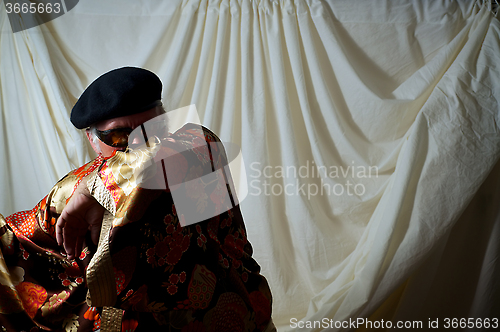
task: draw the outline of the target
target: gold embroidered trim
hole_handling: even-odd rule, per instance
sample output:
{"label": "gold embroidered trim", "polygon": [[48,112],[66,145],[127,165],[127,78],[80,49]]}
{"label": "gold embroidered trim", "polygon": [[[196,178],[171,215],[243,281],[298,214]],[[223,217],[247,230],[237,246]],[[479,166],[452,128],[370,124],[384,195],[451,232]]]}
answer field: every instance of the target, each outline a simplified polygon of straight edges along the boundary
{"label": "gold embroidered trim", "polygon": [[2,227],[8,224],[6,222],[5,219],[1,213],[0,216],[0,227]]}
{"label": "gold embroidered trim", "polygon": [[[14,236],[13,232],[9,229],[5,220],[5,219],[1,213],[0,215],[0,240],[1,244],[5,247],[10,245],[13,242]],[[2,253],[0,252],[0,259],[2,259]],[[0,251],[1,249],[2,248],[0,245]]]}
{"label": "gold embroidered trim", "polygon": [[113,215],[117,214],[116,213],[116,206],[111,194],[107,189],[104,184],[102,180],[99,176],[97,170],[90,174],[87,181],[87,185],[91,195],[105,208]]}
{"label": "gold embroidered trim", "polygon": [[122,324],[123,310],[111,307],[104,307],[102,311],[101,322],[101,331],[106,332],[122,332]]}
{"label": "gold embroidered trim", "polygon": [[104,214],[97,252],[94,255],[87,268],[86,275],[88,288],[87,299],[87,304],[90,306],[104,307],[105,306],[113,306],[116,301],[116,285],[111,256],[109,250],[109,235],[114,217],[107,210]]}

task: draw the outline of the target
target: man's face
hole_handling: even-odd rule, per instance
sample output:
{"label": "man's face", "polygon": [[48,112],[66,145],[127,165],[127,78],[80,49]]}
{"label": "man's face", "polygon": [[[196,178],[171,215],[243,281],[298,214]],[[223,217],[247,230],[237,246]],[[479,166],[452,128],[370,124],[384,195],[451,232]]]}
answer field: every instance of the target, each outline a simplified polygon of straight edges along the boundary
{"label": "man's face", "polygon": [[[125,116],[102,121],[95,124],[96,129],[103,131],[119,128],[129,128],[134,129],[142,124],[147,121],[152,119],[157,116],[164,113],[163,109],[160,107],[156,107],[147,111],[133,115],[129,115]],[[117,150],[124,151],[126,148],[119,148],[108,145],[99,140],[98,143],[103,156],[104,157],[109,157]],[[99,151],[93,142],[91,138],[91,134],[87,131],[87,136],[94,150],[98,153]]]}

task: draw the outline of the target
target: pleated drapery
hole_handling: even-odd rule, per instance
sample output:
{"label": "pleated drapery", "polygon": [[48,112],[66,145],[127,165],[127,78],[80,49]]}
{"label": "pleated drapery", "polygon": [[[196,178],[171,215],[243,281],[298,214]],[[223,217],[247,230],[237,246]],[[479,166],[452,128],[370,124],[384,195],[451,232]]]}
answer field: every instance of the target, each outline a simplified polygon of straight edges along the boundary
{"label": "pleated drapery", "polygon": [[274,295],[273,319],[279,331],[295,330],[319,331],[333,326],[300,327],[296,322],[337,322],[364,317],[399,320],[419,320],[426,324],[429,318],[458,317],[500,317],[499,288],[500,183],[498,161],[500,154],[500,23],[481,1],[345,1],[226,1],[145,1],[81,1],[68,13],[43,25],[12,34],[4,6],[0,10],[0,90],[1,98],[0,213],[5,215],[34,207],[60,177],[94,157],[83,133],[69,123],[69,111],[87,85],[102,73],[121,66],[140,66],[158,73],[164,85],[163,100],[167,111],[195,103],[201,122],[225,141],[240,145],[248,179],[248,193],[241,203],[250,242]]}

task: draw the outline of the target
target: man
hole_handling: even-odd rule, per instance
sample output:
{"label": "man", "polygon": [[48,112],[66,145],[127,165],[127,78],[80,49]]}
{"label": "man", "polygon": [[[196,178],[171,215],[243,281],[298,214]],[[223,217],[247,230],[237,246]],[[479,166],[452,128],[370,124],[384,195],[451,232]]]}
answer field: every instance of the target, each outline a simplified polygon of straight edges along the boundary
{"label": "man", "polygon": [[[87,128],[87,137],[99,157],[65,176],[33,210],[17,213],[4,219],[0,215],[0,322],[7,331],[235,331],[256,331],[271,330],[271,294],[265,278],[259,274],[259,267],[252,257],[252,249],[247,240],[242,216],[231,193],[232,184],[230,175],[224,172],[227,160],[218,138],[206,128],[190,124],[165,137],[161,131],[165,124],[161,119],[164,112],[160,102],[162,84],[156,75],[144,69],[125,67],[108,72],[97,79],[86,89],[72,110],[71,121],[79,129]],[[194,203],[194,209],[182,211],[173,196]],[[156,124],[160,131],[146,135],[145,124]],[[137,132],[145,134],[134,138],[129,136]]]}

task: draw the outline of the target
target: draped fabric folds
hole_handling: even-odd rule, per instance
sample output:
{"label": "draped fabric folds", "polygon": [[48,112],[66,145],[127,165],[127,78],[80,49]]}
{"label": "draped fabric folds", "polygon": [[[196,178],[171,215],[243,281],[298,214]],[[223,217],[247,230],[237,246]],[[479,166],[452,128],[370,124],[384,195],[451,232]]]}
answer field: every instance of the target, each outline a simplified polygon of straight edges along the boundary
{"label": "draped fabric folds", "polygon": [[[32,208],[62,175],[92,159],[84,133],[76,130],[69,121],[70,109],[87,85],[103,72],[122,66],[140,66],[156,72],[164,82],[163,101],[167,111],[195,103],[202,123],[225,141],[240,145],[248,179],[248,194],[241,203],[250,242],[273,293],[273,319],[279,331],[295,330],[297,321],[341,321],[363,317],[426,321],[430,318],[459,317],[500,317],[499,286],[500,192],[500,23],[484,1],[393,1],[389,0],[341,1],[242,0],[108,1],[87,0],[52,22],[13,34],[4,7],[0,8],[0,89],[1,99],[0,212],[4,215]],[[300,330],[317,331],[327,327],[317,324]]]}

